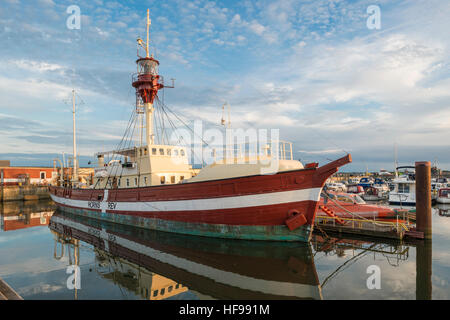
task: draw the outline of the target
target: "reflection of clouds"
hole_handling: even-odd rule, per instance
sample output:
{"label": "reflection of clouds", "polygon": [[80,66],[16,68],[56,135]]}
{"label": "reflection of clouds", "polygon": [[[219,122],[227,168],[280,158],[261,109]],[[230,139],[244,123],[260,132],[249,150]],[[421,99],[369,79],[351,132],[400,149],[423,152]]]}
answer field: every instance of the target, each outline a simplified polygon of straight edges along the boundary
{"label": "reflection of clouds", "polygon": [[[348,262],[348,267],[343,269],[334,277],[328,280],[322,290],[324,299],[414,299],[416,278],[415,273],[415,261],[399,261],[399,267],[391,266],[384,256],[368,252],[354,263]],[[347,249],[347,254],[345,259],[340,259],[336,256],[325,256],[321,257],[316,265],[321,283],[335,270],[344,263],[361,252],[361,250],[355,250],[353,255],[352,251]],[[368,289],[366,283],[368,278],[371,274],[366,273],[367,267],[371,265],[376,265],[380,267],[381,271],[381,289]]]}
{"label": "reflection of clouds", "polygon": [[16,274],[35,274],[46,273],[52,271],[64,269],[68,266],[68,259],[69,258],[65,257],[58,261],[54,260],[53,257],[47,256],[49,257],[41,257],[26,259],[26,261],[19,261],[9,264],[5,264],[1,265],[0,272],[0,277],[3,277]]}
{"label": "reflection of clouds", "polygon": [[433,262],[438,262],[440,267],[441,266],[446,267],[450,267],[450,252],[446,251],[440,251],[434,250],[432,256]]}
{"label": "reflection of clouds", "polygon": [[34,284],[33,284],[29,286],[23,287],[17,290],[18,294],[22,296],[27,296],[34,295],[42,293],[48,293],[58,291],[62,289],[66,289],[66,287],[59,285],[52,285],[45,283],[40,282],[42,283]]}
{"label": "reflection of clouds", "polygon": [[450,240],[450,217],[440,216],[438,214],[438,208],[434,207],[433,209],[432,216],[432,222],[433,236],[439,236],[439,238],[443,238],[447,240]]}
{"label": "reflection of clouds", "polygon": [[[32,229],[23,229],[15,231],[0,233],[0,277],[22,274],[37,274],[64,269],[69,265],[68,250],[66,245],[64,249],[64,256],[59,260],[54,259],[54,242],[53,237],[47,226],[42,227],[36,227]],[[80,253],[83,264],[87,264],[92,263],[93,259],[89,252],[82,249]],[[60,244],[58,244],[57,253],[60,254],[61,250]],[[73,261],[73,250],[71,247],[72,263]]]}
{"label": "reflection of clouds", "polygon": [[448,300],[449,298],[449,284],[450,278],[449,280],[449,275],[445,274],[446,278],[440,278],[442,277],[436,275],[432,275],[433,289],[432,287],[433,293],[432,291],[433,299],[444,299]]}
{"label": "reflection of clouds", "polygon": [[7,244],[5,243],[15,242],[18,240],[23,240],[29,237],[32,237],[41,235],[46,234],[49,232],[47,227],[43,226],[45,227],[36,227],[32,229],[30,229],[25,232],[22,230],[16,230],[5,232],[0,232],[0,245]]}

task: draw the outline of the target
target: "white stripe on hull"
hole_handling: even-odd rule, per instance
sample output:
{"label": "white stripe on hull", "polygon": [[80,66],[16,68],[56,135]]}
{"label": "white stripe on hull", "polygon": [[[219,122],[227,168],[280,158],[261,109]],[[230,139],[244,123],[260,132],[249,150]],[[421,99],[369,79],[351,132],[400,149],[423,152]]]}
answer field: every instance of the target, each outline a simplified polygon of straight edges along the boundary
{"label": "white stripe on hull", "polygon": [[[157,250],[119,236],[112,234],[115,238],[115,243],[133,251],[147,256],[157,260],[198,275],[212,279],[217,282],[243,289],[274,295],[285,296],[292,296],[304,298],[322,299],[320,284],[316,286],[303,284],[259,279],[221,270],[175,256],[171,254]],[[91,233],[92,228],[79,223],[55,217],[51,218],[54,222],[63,224],[87,233]],[[99,236],[107,243],[109,238],[105,229],[102,229]]]}
{"label": "white stripe on hull", "polygon": [[[305,201],[319,201],[321,188],[312,188],[306,189],[279,192],[249,195],[231,197],[227,197],[203,199],[163,201],[143,202],[138,201],[132,202],[114,202],[115,206],[113,210],[118,211],[153,212],[168,211],[188,211],[217,210],[243,208],[249,207],[273,205],[287,203]],[[76,200],[68,198],[58,197],[51,194],[52,199],[58,203],[68,206],[86,209],[101,209],[103,212],[108,209],[108,201],[94,201]]]}

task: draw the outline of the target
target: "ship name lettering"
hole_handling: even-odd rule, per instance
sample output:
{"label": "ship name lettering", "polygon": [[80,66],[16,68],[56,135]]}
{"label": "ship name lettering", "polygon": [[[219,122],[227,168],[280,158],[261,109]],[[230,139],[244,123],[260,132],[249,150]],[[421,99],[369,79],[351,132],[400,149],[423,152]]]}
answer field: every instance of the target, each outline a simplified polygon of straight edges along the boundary
{"label": "ship name lettering", "polygon": [[115,210],[117,205],[117,203],[115,202],[108,202],[108,209],[113,210]]}
{"label": "ship name lettering", "polygon": [[88,207],[92,209],[100,209],[100,202],[96,201],[89,201],[88,203]]}

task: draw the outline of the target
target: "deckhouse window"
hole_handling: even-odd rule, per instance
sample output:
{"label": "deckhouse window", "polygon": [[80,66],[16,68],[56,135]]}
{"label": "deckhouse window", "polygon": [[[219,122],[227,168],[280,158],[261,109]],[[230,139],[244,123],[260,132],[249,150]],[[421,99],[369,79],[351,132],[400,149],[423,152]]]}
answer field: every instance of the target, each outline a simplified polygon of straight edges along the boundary
{"label": "deckhouse window", "polygon": [[178,149],[174,149],[174,155],[177,156],[178,156]]}
{"label": "deckhouse window", "polygon": [[165,184],[165,176],[161,176],[160,178],[160,182],[161,184]]}
{"label": "deckhouse window", "polygon": [[152,155],[156,155],[157,151],[157,149],[156,148],[152,148]]}
{"label": "deckhouse window", "polygon": [[133,179],[135,180],[135,186],[139,185],[138,184],[138,179],[137,178]]}
{"label": "deckhouse window", "polygon": [[167,149],[167,155],[170,156],[171,154],[171,149]]}
{"label": "deckhouse window", "polygon": [[126,181],[126,185],[129,186],[129,179],[127,177]]}
{"label": "deckhouse window", "polygon": [[171,176],[171,183],[175,183],[175,176]]}
{"label": "deckhouse window", "polygon": [[144,177],[144,184],[147,185],[147,177]]}
{"label": "deckhouse window", "polygon": [[183,156],[185,155],[185,153],[183,149],[180,150],[180,155]]}
{"label": "deckhouse window", "polygon": [[160,155],[164,155],[164,149],[162,148],[160,149],[159,150]]}
{"label": "deckhouse window", "polygon": [[180,181],[183,181],[184,180],[184,176],[180,176]]}
{"label": "deckhouse window", "polygon": [[410,189],[408,184],[399,184],[398,187],[398,192],[401,193],[409,193],[409,189]]}
{"label": "deckhouse window", "polygon": [[147,155],[147,148],[145,148],[144,151],[144,155]]}

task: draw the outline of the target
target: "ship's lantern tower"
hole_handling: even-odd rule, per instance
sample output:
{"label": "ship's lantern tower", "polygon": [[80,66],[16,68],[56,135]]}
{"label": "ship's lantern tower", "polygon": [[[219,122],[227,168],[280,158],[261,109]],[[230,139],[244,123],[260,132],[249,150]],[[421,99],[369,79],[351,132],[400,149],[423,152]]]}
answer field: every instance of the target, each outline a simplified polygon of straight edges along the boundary
{"label": "ship's lantern tower", "polygon": [[137,59],[138,69],[138,74],[141,75],[145,74],[147,75],[151,75],[155,76],[158,75],[158,70],[159,62],[152,57],[148,58],[142,58],[138,60]]}
{"label": "ship's lantern tower", "polygon": [[156,97],[158,90],[164,87],[162,77],[158,75],[158,70],[159,62],[152,57],[147,57],[145,58],[141,58],[136,61],[138,68],[138,73],[133,77],[133,81],[132,85],[136,88],[138,94],[141,98],[144,104],[151,103],[153,104],[154,98]]}
{"label": "ship's lantern tower", "polygon": [[139,98],[141,99],[144,105],[144,112],[146,116],[146,141],[148,146],[154,144],[153,123],[153,103],[158,91],[164,87],[163,79],[158,73],[159,62],[149,53],[149,28],[151,24],[151,21],[149,17],[149,10],[147,10],[147,41],[145,42],[139,38],[137,40],[138,44],[146,51],[146,57],[141,57],[136,61],[137,67],[137,74],[133,75],[132,80],[132,86],[136,89],[137,103],[139,104]]}

